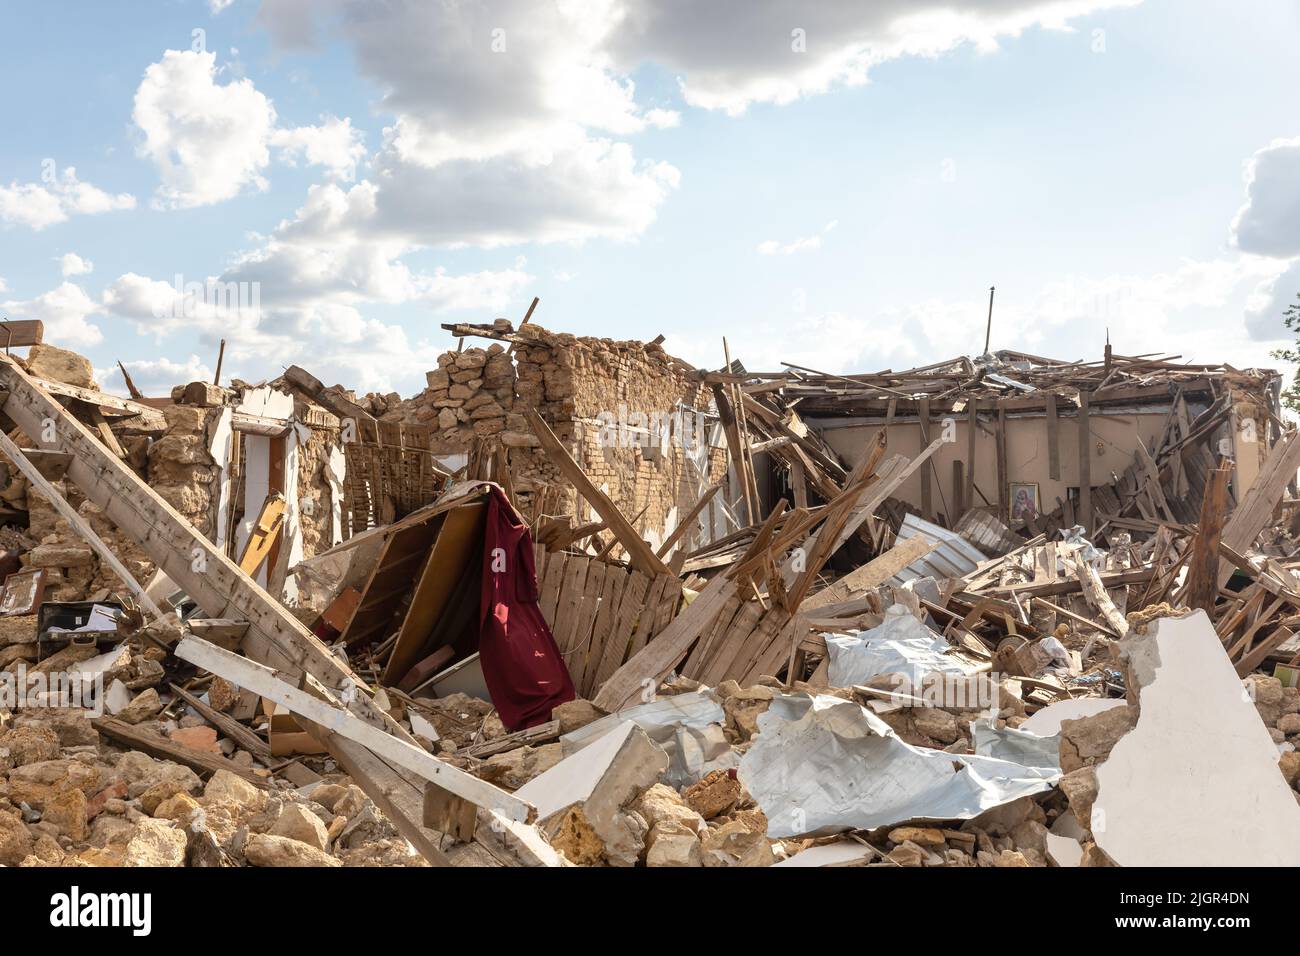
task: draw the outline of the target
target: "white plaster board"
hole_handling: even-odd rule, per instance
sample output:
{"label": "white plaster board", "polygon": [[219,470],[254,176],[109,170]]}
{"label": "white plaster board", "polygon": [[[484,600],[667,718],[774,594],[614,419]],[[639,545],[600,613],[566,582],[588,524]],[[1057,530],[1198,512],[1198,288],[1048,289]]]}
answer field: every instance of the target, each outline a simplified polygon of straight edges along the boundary
{"label": "white plaster board", "polygon": [[233,451],[233,409],[225,406],[209,426],[209,453],[219,468],[217,483],[218,490],[214,520],[214,541],[217,546],[224,549],[231,504],[231,459]]}
{"label": "white plaster board", "polygon": [[346,456],[341,445],[329,444],[322,452],[325,458],[324,473],[329,488],[331,515],[331,547],[343,542],[342,526],[342,510],[344,502],[344,482],[346,475]]}
{"label": "white plaster board", "polygon": [[[244,513],[237,532],[237,555],[242,554],[247,545],[253,526],[260,514],[270,490],[270,460],[271,438],[262,435],[246,434],[244,438],[245,473],[244,478]],[[266,582],[266,564],[253,576],[257,583],[264,586]]]}
{"label": "white plaster board", "polygon": [[591,795],[622,749],[630,734],[639,728],[630,721],[626,721],[581,750],[565,758],[514,792],[516,797],[537,807],[538,821],[544,821],[554,814],[574,804],[583,802]]}
{"label": "white plaster board", "polygon": [[772,866],[779,867],[821,867],[842,865],[863,860],[873,856],[875,852],[872,848],[850,840],[810,847]]}
{"label": "white plaster board", "polygon": [[1097,767],[1098,793],[1092,809],[1091,829],[1098,846],[1120,865],[1169,866],[1300,866],[1300,806],[1278,770],[1278,751],[1203,610],[1181,618],[1164,618],[1152,623],[1148,634],[1126,638],[1121,645],[1128,658],[1130,678],[1140,709],[1137,725],[1117,742],[1106,761]]}
{"label": "white plaster board", "polygon": [[279,391],[269,386],[263,386],[245,391],[237,408],[240,412],[268,418],[287,419],[292,417],[294,410],[294,401],[293,396]]}
{"label": "white plaster board", "polygon": [[1019,729],[1044,737],[1060,734],[1061,722],[1092,716],[1118,706],[1126,706],[1126,700],[1118,698],[1077,698],[1053,703],[1039,710],[1020,725]]}

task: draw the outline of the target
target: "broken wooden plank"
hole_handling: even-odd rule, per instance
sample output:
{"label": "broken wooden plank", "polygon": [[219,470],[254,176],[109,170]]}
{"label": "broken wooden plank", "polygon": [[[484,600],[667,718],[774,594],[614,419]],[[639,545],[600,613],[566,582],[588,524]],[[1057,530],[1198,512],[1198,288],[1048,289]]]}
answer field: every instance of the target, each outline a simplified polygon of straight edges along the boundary
{"label": "broken wooden plank", "polygon": [[127,589],[146,610],[156,619],[162,619],[163,613],[135,579],[113,550],[109,548],[77,510],[72,507],[58,490],[25,455],[22,450],[4,432],[0,430],[0,449],[19,469],[32,484],[123,582]]}
{"label": "broken wooden plank", "polygon": [[243,749],[256,756],[267,758],[271,757],[271,749],[268,743],[251,730],[233,718],[216,710],[202,700],[175,683],[169,685],[172,692],[196,711],[209,723]]}
{"label": "broken wooden plank", "polygon": [[199,773],[210,774],[220,770],[226,770],[263,789],[271,787],[269,775],[264,777],[221,756],[200,751],[178,744],[159,734],[111,717],[92,718],[91,722],[97,731],[134,749],[142,751],[160,759],[168,760],[188,766]]}
{"label": "broken wooden plank", "polygon": [[525,413],[532,428],[551,460],[601,517],[628,554],[632,566],[649,575],[672,573],[650,547],[613,502],[594,485],[535,409],[527,407]]}
{"label": "broken wooden plank", "polygon": [[[1277,442],[1270,451],[1256,479],[1225,524],[1221,536],[1222,543],[1239,553],[1246,553],[1269,522],[1289,483],[1294,480],[1300,464],[1300,432],[1294,431]],[[1219,565],[1218,584],[1221,588],[1232,574],[1232,564],[1223,559]]]}
{"label": "broken wooden plank", "polygon": [[[248,654],[293,675],[315,673],[329,687],[341,689],[350,700],[349,709],[404,739],[413,739],[371,700],[352,671],[284,607],[238,569],[230,558],[179,514],[122,461],[109,453],[81,423],[10,358],[0,354],[0,386],[3,409],[27,435],[52,439],[45,443],[73,455],[67,476],[125,534],[132,538],[158,567],[211,617],[240,619],[250,622],[243,644]],[[330,751],[360,786],[431,863],[447,863],[437,846],[437,837],[421,825],[424,784],[398,767],[388,765],[352,740],[330,736]]]}
{"label": "broken wooden plank", "polygon": [[1218,468],[1211,472],[1205,484],[1197,532],[1192,544],[1185,585],[1183,603],[1190,608],[1200,608],[1212,616],[1219,589],[1218,574],[1220,563],[1219,548],[1225,514],[1227,510],[1228,483],[1232,470],[1222,463]]}
{"label": "broken wooden plank", "polygon": [[514,820],[531,823],[536,811],[531,805],[492,785],[439,760],[415,744],[398,738],[352,714],[282,680],[274,670],[188,635],[175,648],[175,656],[285,707],[293,714],[358,743],[377,755],[390,760],[476,805],[502,813]]}

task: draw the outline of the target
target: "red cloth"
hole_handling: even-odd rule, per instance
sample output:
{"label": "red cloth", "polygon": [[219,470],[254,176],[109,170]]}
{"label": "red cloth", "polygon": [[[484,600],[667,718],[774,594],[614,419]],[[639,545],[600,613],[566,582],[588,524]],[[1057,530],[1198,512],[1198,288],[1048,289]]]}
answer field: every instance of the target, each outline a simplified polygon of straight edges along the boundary
{"label": "red cloth", "polygon": [[539,607],[534,557],[530,531],[499,488],[492,486],[486,520],[480,610],[480,661],[486,685],[504,726],[513,732],[551,720],[552,708],[577,696],[560,652]]}

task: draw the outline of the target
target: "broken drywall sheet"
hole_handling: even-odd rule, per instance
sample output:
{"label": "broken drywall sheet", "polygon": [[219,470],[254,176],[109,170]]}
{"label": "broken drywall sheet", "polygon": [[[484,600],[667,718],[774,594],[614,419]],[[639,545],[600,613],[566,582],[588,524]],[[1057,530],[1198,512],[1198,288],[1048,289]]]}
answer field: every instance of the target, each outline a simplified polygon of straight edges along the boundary
{"label": "broken drywall sheet", "polygon": [[871,847],[852,840],[844,840],[839,842],[810,847],[780,862],[772,865],[776,867],[828,867],[853,865],[868,861],[878,853]]}
{"label": "broken drywall sheet", "polygon": [[232,455],[234,446],[233,409],[227,406],[221,409],[215,419],[210,423],[208,451],[213,460],[219,465],[218,481],[218,493],[216,497],[214,523],[216,545],[220,548],[225,546],[231,505],[231,485]]}
{"label": "broken drywall sheet", "polygon": [[1059,735],[1062,721],[1079,719],[1092,716],[1118,706],[1125,706],[1126,702],[1123,698],[1108,699],[1102,698],[1080,698],[1068,700],[1058,701],[1039,710],[1021,724],[1019,729],[1044,737]]}
{"label": "broken drywall sheet", "polygon": [[704,691],[668,696],[609,715],[566,734],[561,739],[563,754],[568,755],[577,752],[629,720],[638,726],[667,753],[670,762],[663,781],[678,788],[689,785],[715,769],[732,769],[739,761],[723,733],[724,709],[710,693]]}
{"label": "broken drywall sheet", "polygon": [[885,722],[856,703],[835,697],[801,695],[778,696],[758,719],[760,734],[740,762],[739,778],[768,818],[768,836],[776,838],[851,829],[871,829],[908,820],[970,819],[995,806],[1050,789],[1060,772],[977,755],[959,755],[912,746],[899,739]]}
{"label": "broken drywall sheet", "polygon": [[1144,635],[1133,635],[1121,642],[1128,664],[1130,693],[1137,693],[1138,723],[1116,743],[1106,761],[1097,767],[1097,796],[1092,808],[1091,829],[1098,846],[1120,865],[1173,866],[1300,866],[1300,808],[1278,768],[1278,751],[1242,685],[1207,615],[1199,610],[1189,616],[1155,620]]}
{"label": "broken drywall sheet", "polygon": [[886,609],[883,623],[877,627],[849,635],[825,634],[829,661],[828,674],[829,686],[848,687],[864,683],[877,675],[896,672],[906,674],[914,686],[921,683],[924,674],[939,673],[963,675],[972,673],[975,669],[949,653],[951,646],[923,624],[900,603]]}
{"label": "broken drywall sheet", "polygon": [[342,512],[345,496],[343,483],[346,476],[346,457],[342,444],[330,444],[320,451],[324,460],[323,473],[329,488],[331,515],[331,546],[337,546],[343,542],[343,531]]}

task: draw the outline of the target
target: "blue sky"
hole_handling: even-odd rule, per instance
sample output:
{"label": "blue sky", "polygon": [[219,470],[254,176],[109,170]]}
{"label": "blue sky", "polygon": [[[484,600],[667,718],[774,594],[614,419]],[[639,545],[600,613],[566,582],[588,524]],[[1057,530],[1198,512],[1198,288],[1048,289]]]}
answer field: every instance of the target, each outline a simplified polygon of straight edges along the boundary
{"label": "blue sky", "polygon": [[[520,316],[538,294],[540,324],[581,334],[667,340],[670,350],[697,364],[721,365],[723,335],[750,368],[774,368],[781,359],[833,372],[904,367],[980,350],[988,285],[997,284],[993,345],[1070,358],[1097,358],[1108,329],[1116,350],[1263,366],[1284,335],[1280,311],[1300,293],[1300,7],[1292,2],[990,0],[986,3],[801,4],[632,0],[552,5],[173,0],[153,3],[0,3],[7,135],[0,144],[0,312],[45,320],[48,340],[85,352],[119,392],[118,359],[151,394],[212,371],[218,338],[228,338],[226,372],[255,382],[294,362],[360,390],[418,391],[436,353],[454,345],[439,323]],[[175,278],[257,283],[257,309],[174,295]]]}

